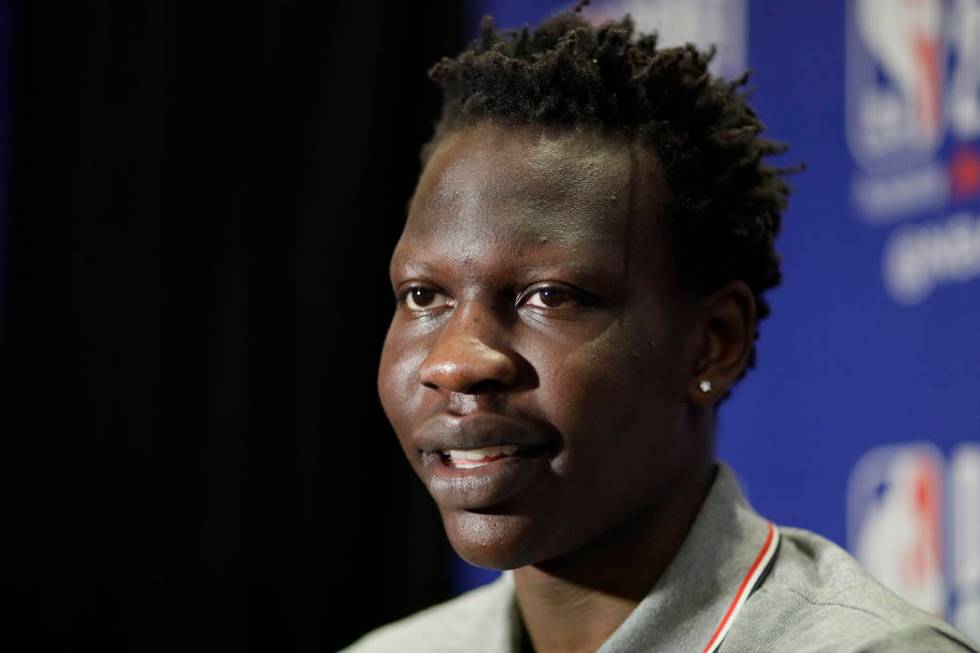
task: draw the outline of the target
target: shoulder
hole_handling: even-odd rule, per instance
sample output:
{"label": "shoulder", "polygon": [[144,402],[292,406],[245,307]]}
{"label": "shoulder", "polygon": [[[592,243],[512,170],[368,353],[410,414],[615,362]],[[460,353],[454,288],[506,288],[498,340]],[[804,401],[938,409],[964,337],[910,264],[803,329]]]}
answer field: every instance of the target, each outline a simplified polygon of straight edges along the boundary
{"label": "shoulder", "polygon": [[977,651],[976,647],[963,635],[944,622],[914,607],[875,580],[842,548],[820,536],[805,530],[783,527],[780,548],[768,578],[750,597],[722,649],[726,651],[756,650],[831,651]]}
{"label": "shoulder", "polygon": [[[429,651],[471,653],[476,650],[483,650],[483,645],[495,637],[505,637],[508,614],[512,606],[512,590],[510,582],[505,576],[494,582],[466,593],[458,597],[377,629],[365,635],[347,648],[343,649],[342,653],[403,653],[407,651]],[[482,642],[473,642],[474,634],[482,634]]]}

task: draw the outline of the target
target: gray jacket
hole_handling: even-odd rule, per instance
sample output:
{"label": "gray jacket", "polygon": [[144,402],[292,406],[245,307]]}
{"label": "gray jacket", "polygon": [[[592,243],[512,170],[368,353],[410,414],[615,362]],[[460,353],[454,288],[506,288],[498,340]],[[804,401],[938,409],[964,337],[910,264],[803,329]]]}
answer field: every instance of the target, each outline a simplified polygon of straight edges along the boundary
{"label": "gray jacket", "polygon": [[[681,549],[656,584],[627,619],[600,648],[598,653],[720,651],[724,653],[742,653],[766,651],[807,652],[895,651],[978,652],[976,645],[950,626],[910,605],[872,578],[848,553],[828,540],[802,529],[774,527],[750,508],[731,469],[720,463],[717,478]],[[511,575],[505,572],[499,580],[447,602],[371,632],[344,651],[348,653],[519,653],[522,629]]]}

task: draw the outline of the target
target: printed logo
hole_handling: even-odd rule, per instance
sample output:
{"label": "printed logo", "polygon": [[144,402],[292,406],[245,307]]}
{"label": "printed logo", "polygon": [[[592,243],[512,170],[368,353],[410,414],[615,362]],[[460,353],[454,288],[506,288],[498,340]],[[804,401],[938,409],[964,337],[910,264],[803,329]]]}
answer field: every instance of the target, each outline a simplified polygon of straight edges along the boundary
{"label": "printed logo", "polygon": [[711,73],[731,80],[744,73],[747,67],[747,40],[748,0],[599,0],[586,7],[583,13],[589,21],[598,24],[610,20],[620,20],[625,14],[630,14],[640,32],[656,31],[659,35],[658,44],[663,47],[672,47],[692,43],[704,50],[714,44],[717,48],[717,54],[711,64]]}
{"label": "printed logo", "polygon": [[[895,302],[911,305],[925,300],[939,283],[968,281],[980,275],[980,253],[969,236],[965,248],[958,240],[965,228],[973,234],[969,216],[934,217],[955,205],[980,198],[980,0],[849,0],[847,13],[846,94],[846,137],[855,164],[851,181],[851,198],[857,214],[870,224],[882,225],[929,215],[930,221],[890,235],[882,265],[883,283]],[[928,251],[918,245],[930,243]]]}
{"label": "printed logo", "polygon": [[857,559],[880,581],[917,606],[936,615],[943,615],[945,608],[945,587],[943,574],[941,541],[942,483],[943,474],[941,454],[932,445],[920,444],[875,449],[867,453],[859,462],[851,476],[848,495],[849,547]]}
{"label": "printed logo", "polygon": [[[980,524],[976,518],[980,511],[980,445],[962,445],[952,456],[947,479],[943,455],[928,442],[875,448],[867,452],[854,467],[848,483],[848,546],[852,553],[878,580],[915,605],[950,622],[975,638],[980,633]],[[951,562],[947,566],[944,554],[947,540],[950,546]],[[948,490],[950,502],[944,501],[944,490]]]}
{"label": "printed logo", "polygon": [[966,281],[980,276],[980,215],[974,216],[962,212],[945,219],[919,224],[903,225],[892,232],[887,239],[882,260],[882,273],[887,291],[896,302],[909,305],[919,303],[929,296],[938,285]]}
{"label": "printed logo", "polygon": [[940,34],[941,0],[859,0],[853,3],[851,38],[848,43],[848,138],[852,153],[859,164],[870,170],[883,170],[900,168],[926,160],[933,155],[940,144],[942,134],[943,42]]}
{"label": "printed logo", "polygon": [[859,170],[855,173],[853,196],[858,209],[864,217],[877,223],[917,211],[940,208],[950,199],[980,196],[980,150],[969,146],[980,136],[980,0],[851,0],[848,11],[846,88],[847,142]]}

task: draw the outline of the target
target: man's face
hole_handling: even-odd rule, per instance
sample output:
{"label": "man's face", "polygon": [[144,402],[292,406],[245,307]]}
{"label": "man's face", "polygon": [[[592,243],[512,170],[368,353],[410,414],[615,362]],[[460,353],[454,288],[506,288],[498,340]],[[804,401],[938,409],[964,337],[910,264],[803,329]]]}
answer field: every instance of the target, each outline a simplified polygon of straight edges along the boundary
{"label": "man's face", "polygon": [[646,148],[596,132],[480,124],[445,136],[424,170],[389,271],[399,300],[384,346],[378,381],[381,402],[408,459],[438,504],[448,536],[460,556],[476,565],[504,569],[555,559],[582,548],[634,520],[656,518],[657,507],[679,480],[703,463],[704,445],[687,436],[685,398],[693,357],[688,326],[691,309],[676,285],[659,208],[664,198],[656,160]]}

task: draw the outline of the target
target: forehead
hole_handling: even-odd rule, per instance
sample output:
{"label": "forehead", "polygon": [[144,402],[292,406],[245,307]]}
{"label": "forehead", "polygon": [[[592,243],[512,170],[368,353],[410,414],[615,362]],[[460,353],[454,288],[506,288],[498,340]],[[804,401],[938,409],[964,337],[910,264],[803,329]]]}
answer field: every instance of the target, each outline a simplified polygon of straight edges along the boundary
{"label": "forehead", "polygon": [[624,262],[629,243],[654,238],[660,176],[651,152],[624,137],[616,137],[595,130],[546,128],[534,126],[507,126],[485,123],[446,134],[433,152],[420,179],[393,265],[405,249],[444,247],[456,254],[469,251],[474,258],[485,255],[489,243],[506,244],[495,249],[526,254],[528,249],[574,251],[584,259],[602,257]]}

